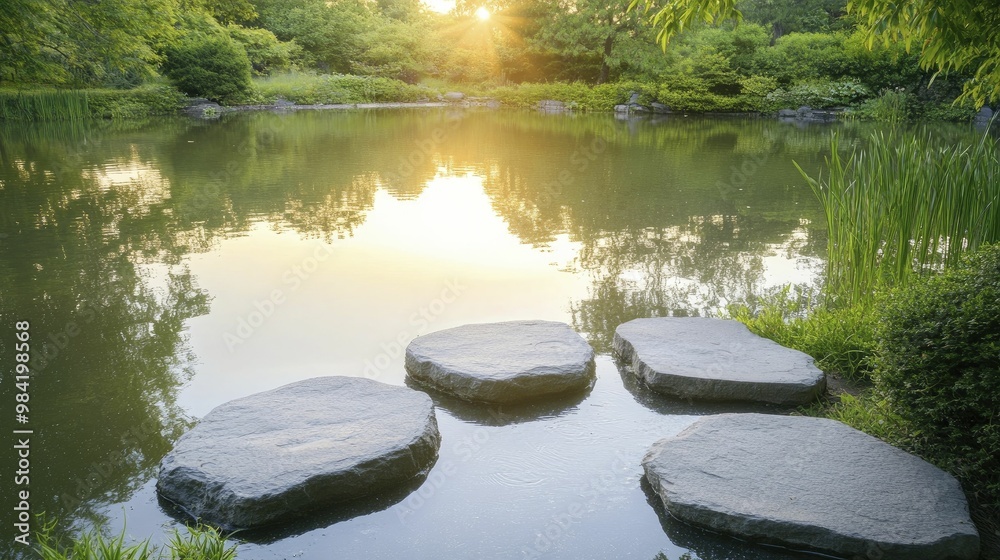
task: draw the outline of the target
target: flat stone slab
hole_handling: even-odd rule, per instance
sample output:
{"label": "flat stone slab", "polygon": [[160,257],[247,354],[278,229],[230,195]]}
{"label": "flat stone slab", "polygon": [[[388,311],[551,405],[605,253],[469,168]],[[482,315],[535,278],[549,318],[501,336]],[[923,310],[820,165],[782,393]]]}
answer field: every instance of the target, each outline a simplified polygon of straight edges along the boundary
{"label": "flat stone slab", "polygon": [[950,475],[919,458],[834,420],[808,417],[755,414],[723,414],[701,418],[678,435],[655,442],[642,461],[646,477],[669,513],[681,520],[742,538],[854,558],[959,559],[977,559],[980,542],[959,483]]}
{"label": "flat stone slab", "polygon": [[549,395],[588,388],[594,381],[594,351],[586,341],[564,323],[548,321],[512,321],[498,323],[472,324],[435,332],[415,338],[406,348],[405,367],[411,377],[445,392],[467,400],[503,403],[514,403]]}
{"label": "flat stone slab", "polygon": [[826,381],[825,374],[814,365],[814,360],[806,354],[754,334],[739,321],[705,318],[668,318],[636,319],[617,326],[612,348],[652,390],[675,397],[724,401],[747,401],[783,404],[804,404],[813,401],[825,391]]}
{"label": "flat stone slab", "polygon": [[427,472],[436,460],[440,438],[431,399],[425,393],[361,378],[343,377],[319,377],[298,382],[219,405],[179,440],[160,465],[157,489],[161,496],[183,508],[189,515],[229,530],[265,526],[321,508],[399,486]]}

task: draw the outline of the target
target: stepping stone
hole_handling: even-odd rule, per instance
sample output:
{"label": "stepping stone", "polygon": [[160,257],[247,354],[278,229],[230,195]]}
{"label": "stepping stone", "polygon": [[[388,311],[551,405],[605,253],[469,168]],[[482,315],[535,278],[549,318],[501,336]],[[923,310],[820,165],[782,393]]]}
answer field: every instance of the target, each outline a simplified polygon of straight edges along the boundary
{"label": "stepping stone", "polygon": [[411,377],[445,392],[467,400],[503,403],[514,403],[549,395],[588,388],[595,381],[594,351],[587,342],[564,323],[547,321],[512,321],[486,324],[472,324],[435,332],[415,338],[406,348],[405,367]]}
{"label": "stepping stone", "polygon": [[905,558],[909,560],[940,559],[972,560],[978,557],[979,536],[969,516],[966,500],[957,480],[935,466],[864,433],[831,419],[757,414],[723,414],[701,418],[678,435],[655,442],[642,461],[646,477],[671,516],[690,523],[741,538],[853,558]]}
{"label": "stepping stone", "polygon": [[633,320],[617,326],[612,346],[616,355],[632,366],[633,372],[656,392],[681,398],[726,401],[748,401],[781,404],[804,404],[815,400],[825,391],[826,381],[824,373],[815,366],[812,358],[806,354],[783,346],[754,334],[744,325],[737,321],[707,318],[647,318]]}
{"label": "stepping stone", "polygon": [[273,524],[306,512],[397,487],[427,473],[437,458],[440,437],[431,399],[424,393],[360,378],[342,377],[319,377],[298,382],[222,404],[205,416],[197,426],[180,438],[173,450],[161,461],[157,489],[161,496],[178,505],[191,516],[229,530],[257,527]]}

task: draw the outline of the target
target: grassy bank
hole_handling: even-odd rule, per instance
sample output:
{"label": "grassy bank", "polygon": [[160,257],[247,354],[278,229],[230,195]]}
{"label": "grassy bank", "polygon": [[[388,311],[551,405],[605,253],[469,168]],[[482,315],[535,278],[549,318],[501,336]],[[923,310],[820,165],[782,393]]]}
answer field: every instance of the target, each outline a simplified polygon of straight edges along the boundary
{"label": "grassy bank", "polygon": [[390,102],[412,102],[435,99],[439,92],[426,87],[408,84],[397,79],[336,74],[330,75],[302,74],[282,74],[254,80],[253,102],[271,104],[281,99],[301,105]]}
{"label": "grassy bank", "polygon": [[[905,120],[969,120],[974,112],[968,107],[945,105],[922,105],[913,96],[884,94],[873,98],[868,90],[853,82],[834,82],[782,88],[772,80],[751,77],[742,80],[738,94],[721,95],[694,84],[683,82],[665,84],[636,81],[625,81],[596,85],[579,82],[525,83],[513,85],[459,85],[438,81],[415,85],[391,78],[337,74],[287,73],[255,78],[249,92],[237,104],[272,104],[283,101],[301,105],[436,101],[444,92],[457,91],[470,96],[492,98],[507,107],[534,108],[542,100],[562,100],[572,111],[611,112],[615,106],[628,103],[633,93],[638,93],[640,105],[659,103],[676,112],[693,113],[772,113],[780,109],[808,105],[814,108],[851,107],[845,114],[851,118],[897,122]],[[0,89],[0,120],[34,121],[51,120],[75,120],[91,118],[130,119],[174,113],[183,105],[184,97],[173,87],[161,84],[152,84],[129,90],[101,89],[66,90],[54,89]]]}
{"label": "grassy bank", "polygon": [[78,120],[91,118],[132,119],[175,113],[183,103],[183,96],[174,88],[164,85],[147,85],[138,88],[127,90],[103,89],[63,90],[55,89],[0,89],[0,120],[29,121],[56,120]]}
{"label": "grassy bank", "polygon": [[803,412],[833,418],[918,455],[952,473],[962,482],[989,555],[1000,555],[1000,437],[995,420],[1000,413],[1000,240],[1000,145],[988,136],[971,145],[944,145],[922,134],[903,138],[879,135],[846,156],[834,138],[825,176],[808,179],[825,209],[829,231],[827,275],[823,293],[816,296],[785,290],[730,309],[730,316],[743,322],[756,333],[812,355],[822,369],[848,383],[847,389]]}

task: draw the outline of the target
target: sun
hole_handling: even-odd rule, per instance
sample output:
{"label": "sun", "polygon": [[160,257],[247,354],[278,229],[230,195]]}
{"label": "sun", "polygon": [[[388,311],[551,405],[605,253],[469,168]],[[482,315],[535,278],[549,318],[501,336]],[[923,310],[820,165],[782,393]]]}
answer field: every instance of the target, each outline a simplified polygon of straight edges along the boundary
{"label": "sun", "polygon": [[475,15],[479,20],[484,21],[488,20],[491,15],[488,9],[484,7],[480,7],[475,10]]}

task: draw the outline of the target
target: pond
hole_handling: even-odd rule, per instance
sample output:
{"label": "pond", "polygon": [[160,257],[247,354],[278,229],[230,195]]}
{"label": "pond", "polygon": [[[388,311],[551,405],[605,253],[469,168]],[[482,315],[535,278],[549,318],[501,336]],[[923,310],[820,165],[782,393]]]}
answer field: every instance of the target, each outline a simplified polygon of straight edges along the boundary
{"label": "pond", "polygon": [[[735,408],[673,401],[651,393],[621,373],[608,351],[615,326],[634,317],[717,314],[729,304],[789,283],[812,285],[820,279],[826,237],[821,208],[793,164],[818,172],[834,129],[851,143],[871,131],[863,125],[807,125],[759,119],[683,117],[620,120],[608,115],[544,115],[525,112],[432,109],[419,110],[234,114],[217,121],[171,119],[132,123],[61,124],[0,127],[0,308],[3,320],[3,411],[14,407],[11,359],[14,321],[29,321],[33,345],[30,420],[23,426],[4,413],[6,431],[31,428],[30,502],[32,513],[46,512],[80,528],[96,524],[158,542],[182,521],[154,492],[156,465],[178,437],[213,407],[239,397],[319,375],[361,376],[404,385],[403,348],[416,335],[467,323],[522,319],[558,320],[570,324],[597,349],[597,383],[589,393],[521,407],[476,407],[435,395],[443,447],[435,467],[419,487],[341,508],[268,532],[237,535],[240,559],[523,558],[677,558],[686,552],[704,560],[798,558],[794,553],[740,542],[686,526],[665,516],[642,481],[641,457],[652,442],[685,428],[696,416]],[[6,559],[22,551],[7,520],[0,549]],[[1,463],[6,486],[18,466],[10,451]],[[974,132],[956,126],[944,132],[958,136]]]}

